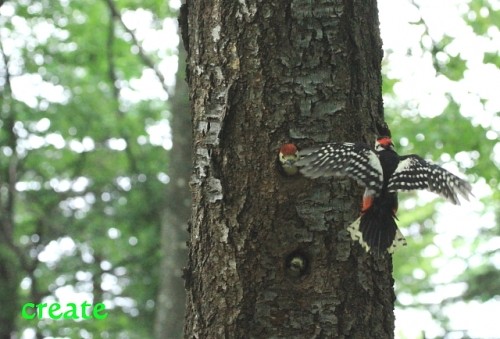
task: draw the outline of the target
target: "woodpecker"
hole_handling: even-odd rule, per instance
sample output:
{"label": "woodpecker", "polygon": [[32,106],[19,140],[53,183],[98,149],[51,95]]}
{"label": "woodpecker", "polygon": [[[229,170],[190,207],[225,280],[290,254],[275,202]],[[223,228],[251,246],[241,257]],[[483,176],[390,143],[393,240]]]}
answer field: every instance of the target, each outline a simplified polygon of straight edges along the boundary
{"label": "woodpecker", "polygon": [[298,169],[295,164],[299,157],[297,148],[294,144],[288,143],[281,146],[279,153],[279,161],[283,170],[286,175],[291,176],[298,174]]}
{"label": "woodpecker", "polygon": [[398,204],[397,192],[418,189],[426,189],[443,196],[455,204],[459,204],[458,195],[467,200],[472,194],[470,184],[437,165],[433,164],[414,154],[401,156],[396,153],[392,140],[387,136],[382,136],[376,139],[373,152],[365,143],[331,143],[320,147],[299,152],[300,160],[294,164],[300,168],[300,172],[307,177],[314,178],[336,176],[347,176],[355,180],[366,188],[363,197],[361,216],[347,228],[353,240],[358,241],[367,252],[384,253],[392,253],[397,246],[406,245],[406,241],[396,225]]}

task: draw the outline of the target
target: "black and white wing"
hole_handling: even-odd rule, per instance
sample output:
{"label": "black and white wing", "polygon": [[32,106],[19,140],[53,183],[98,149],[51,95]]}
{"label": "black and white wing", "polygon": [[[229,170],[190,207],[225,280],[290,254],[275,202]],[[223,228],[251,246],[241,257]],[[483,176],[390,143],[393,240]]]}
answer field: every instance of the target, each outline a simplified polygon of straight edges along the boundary
{"label": "black and white wing", "polygon": [[359,143],[330,143],[318,148],[304,150],[299,152],[300,160],[295,164],[299,167],[301,167],[300,172],[304,175],[311,178],[338,176],[347,176],[357,181],[364,186],[375,195],[379,195],[383,186],[383,171],[378,157],[367,145]]}
{"label": "black and white wing", "polygon": [[400,156],[400,161],[396,169],[389,180],[388,187],[388,192],[405,191],[419,189],[425,189],[441,195],[448,199],[455,204],[459,204],[458,196],[460,195],[467,200],[470,194],[472,197],[471,185],[463,179],[461,179],[439,166],[428,162],[416,155]]}

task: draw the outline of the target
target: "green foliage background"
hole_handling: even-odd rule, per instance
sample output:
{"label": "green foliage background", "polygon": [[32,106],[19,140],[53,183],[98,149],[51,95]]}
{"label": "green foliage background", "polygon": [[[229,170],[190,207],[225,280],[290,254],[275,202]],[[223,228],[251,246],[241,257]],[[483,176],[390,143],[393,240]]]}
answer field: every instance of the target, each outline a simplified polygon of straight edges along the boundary
{"label": "green foliage background", "polygon": [[[7,1],[2,7],[5,14],[0,19],[0,35],[3,59],[0,82],[2,116],[0,142],[3,155],[0,160],[2,198],[13,193],[15,227],[14,244],[22,255],[19,276],[21,283],[17,310],[23,303],[34,300],[55,301],[62,288],[68,287],[95,302],[105,301],[110,313],[106,321],[28,321],[19,317],[17,326],[21,334],[25,328],[35,328],[42,336],[79,337],[119,337],[151,337],[158,280],[160,215],[166,204],[164,193],[168,160],[165,147],[152,139],[148,131],[151,126],[168,126],[165,122],[169,116],[168,103],[160,99],[142,99],[135,103],[123,95],[125,89],[133,89],[130,81],[140,77],[148,67],[137,52],[137,47],[112,9],[111,4],[122,13],[148,10],[152,15],[151,30],[161,29],[163,21],[174,14],[163,1],[26,1]],[[20,99],[21,88],[10,89],[17,77],[30,76],[44,84],[30,101]],[[16,191],[7,193],[8,171],[14,167],[17,173],[15,180]],[[146,55],[154,65],[160,62],[160,53],[175,55],[177,50],[161,50]],[[61,254],[54,258],[46,258],[43,254],[48,248]],[[56,249],[63,243],[69,244],[64,251]],[[47,93],[54,89],[58,94]]]}
{"label": "green foliage background", "polygon": [[[176,55],[176,50],[143,51],[123,24],[118,14],[146,11],[151,13],[151,31],[160,30],[165,20],[176,15],[163,1],[113,0],[66,1],[60,0],[24,1],[5,1],[0,18],[0,96],[0,148],[0,189],[3,218],[9,217],[6,203],[11,196],[14,204],[11,216],[16,225],[12,244],[18,251],[2,248],[2,252],[16,264],[19,283],[17,307],[28,301],[55,300],[62,289],[69,287],[97,302],[104,300],[110,312],[106,321],[72,322],[43,320],[35,323],[19,318],[16,325],[20,334],[29,327],[44,336],[75,337],[152,337],[154,310],[159,271],[159,236],[162,212],[168,202],[164,198],[168,160],[166,146],[154,141],[148,131],[151,126],[164,126],[170,115],[169,102],[159,98],[134,101],[124,95],[126,89],[133,90],[132,81],[140,77],[152,64],[156,67],[165,55]],[[422,117],[412,104],[398,101],[393,89],[400,79],[385,78],[383,91],[391,104],[386,105],[386,116],[396,140],[405,140],[399,145],[402,153],[417,153],[439,162],[447,155],[461,167],[456,154],[466,152],[474,164],[463,169],[472,181],[482,181],[491,188],[492,194],[482,197],[483,214],[493,213],[496,217],[495,228],[480,228],[480,235],[472,241],[453,240],[457,257],[468,269],[452,279],[451,283],[462,282],[467,286],[462,296],[434,305],[419,303],[419,296],[436,290],[432,278],[440,269],[437,262],[444,254],[440,251],[428,251],[434,241],[434,225],[440,200],[427,203],[416,202],[415,208],[400,213],[400,224],[409,236],[409,245],[394,256],[395,277],[398,295],[409,296],[412,302],[401,304],[403,308],[418,307],[431,312],[443,327],[443,334],[455,330],[448,327],[441,305],[462,300],[497,300],[500,293],[498,262],[499,247],[485,249],[481,245],[500,236],[499,219],[500,196],[498,192],[498,138],[487,137],[488,133],[499,136],[495,127],[475,124],[460,113],[460,105],[449,95],[447,108],[435,118]],[[422,51],[431,54],[435,71],[453,81],[461,81],[468,65],[459,55],[449,55],[445,63],[437,55],[445,52],[454,39],[447,36],[430,47],[422,45]],[[488,30],[499,25],[500,12],[487,1],[471,0],[465,19],[476,34],[489,38]],[[11,89],[14,78],[29,76],[39,83],[39,92],[29,99],[22,99],[23,88]],[[484,52],[484,62],[500,67],[498,52]],[[423,27],[422,39],[428,34],[424,20],[414,23]],[[43,254],[59,249],[59,257],[49,258]],[[479,262],[459,253],[474,253]],[[415,193],[407,193],[405,199],[416,199]],[[489,10],[489,16],[480,15],[485,7]]]}
{"label": "green foliage background", "polygon": [[[456,223],[448,226],[459,228],[470,228],[478,231],[475,239],[449,238],[454,251],[451,255],[435,245],[437,232],[435,230],[437,215],[443,204],[439,199],[426,203],[420,201],[414,192],[400,194],[400,226],[409,236],[408,246],[394,255],[394,269],[399,308],[416,308],[431,313],[441,328],[443,338],[450,334],[456,337],[476,337],[463,328],[455,328],[450,325],[451,314],[445,308],[456,303],[475,301],[479,302],[500,301],[499,245],[500,229],[499,160],[499,134],[498,125],[499,111],[491,112],[489,101],[495,98],[478,96],[484,112],[477,111],[473,117],[465,117],[451,89],[445,89],[447,105],[441,113],[434,117],[422,116],[413,102],[402,102],[394,93],[395,86],[400,80],[384,77],[384,95],[386,99],[386,119],[396,133],[393,137],[402,142],[399,146],[401,153],[416,153],[436,162],[453,164],[462,170],[471,182],[479,183],[478,187],[489,188],[490,193],[471,199],[480,202],[481,208],[476,213],[477,224]],[[455,84],[465,81],[464,76],[469,69],[469,63],[463,59],[461,54],[456,54],[450,46],[455,39],[446,35],[437,42],[431,37],[426,21],[422,18],[413,24],[423,27],[419,49],[407,53],[418,53],[423,59],[430,56],[436,77],[443,76]],[[463,18],[477,36],[491,42],[498,31],[500,10],[487,1],[473,0],[468,2]],[[448,278],[446,283],[436,281],[435,277],[450,264],[463,267],[464,271]],[[500,66],[498,51],[490,52],[477,48],[476,53],[484,53],[483,62],[492,64],[497,70]],[[437,290],[442,291],[451,286],[463,288],[463,293],[456,296],[441,298]],[[478,117],[482,114],[491,114],[491,121],[478,124]],[[408,200],[412,200],[411,208],[401,208]],[[413,334],[411,338],[428,337],[423,330],[420,336]],[[494,226],[487,222],[488,216],[494,216]],[[418,9],[419,2],[410,2]],[[448,215],[448,219],[456,220],[453,215]],[[408,337],[402,333],[398,333],[401,338]],[[384,71],[390,65],[384,64]],[[498,86],[500,82],[489,85]]]}

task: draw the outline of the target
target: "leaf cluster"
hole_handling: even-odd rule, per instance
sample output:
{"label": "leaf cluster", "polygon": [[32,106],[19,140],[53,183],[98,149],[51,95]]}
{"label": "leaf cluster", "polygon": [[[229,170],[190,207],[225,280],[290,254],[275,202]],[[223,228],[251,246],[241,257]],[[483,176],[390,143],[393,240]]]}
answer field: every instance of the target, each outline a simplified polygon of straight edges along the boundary
{"label": "leaf cluster", "polygon": [[[164,196],[165,181],[161,180],[167,161],[167,150],[162,146],[152,142],[149,127],[165,122],[168,110],[168,104],[160,99],[129,100],[125,97],[134,80],[140,78],[148,66],[132,51],[137,47],[110,6],[114,5],[120,15],[123,11],[146,10],[153,13],[153,29],[160,27],[163,19],[173,13],[163,1],[63,1],[53,0],[8,2],[3,5],[14,11],[11,17],[0,19],[3,61],[8,74],[0,74],[1,116],[12,124],[1,123],[0,145],[5,155],[0,160],[0,181],[2,198],[12,198],[15,207],[7,211],[14,222],[12,245],[18,250],[21,286],[16,303],[63,297],[63,291],[69,289],[91,301],[105,303],[112,314],[104,321],[78,323],[44,320],[36,323],[36,330],[44,336],[88,337],[99,333],[103,336],[151,337],[154,306],[158,282],[160,216],[167,203]],[[30,77],[37,80],[40,90],[19,87],[20,80]],[[18,325],[19,333],[35,324],[19,318]],[[8,175],[14,168],[16,173],[15,178]],[[5,199],[2,199],[2,210],[6,211]],[[159,56],[151,55],[152,60],[159,60]],[[8,188],[9,181],[16,189]],[[12,43],[15,49],[7,48]]]}

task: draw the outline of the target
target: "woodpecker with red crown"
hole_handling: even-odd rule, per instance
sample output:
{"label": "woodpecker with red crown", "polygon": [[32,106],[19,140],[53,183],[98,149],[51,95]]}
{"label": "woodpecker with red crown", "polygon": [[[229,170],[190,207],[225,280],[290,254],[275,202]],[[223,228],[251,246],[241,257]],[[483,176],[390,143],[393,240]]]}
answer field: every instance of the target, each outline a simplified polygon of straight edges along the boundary
{"label": "woodpecker with red crown", "polygon": [[297,153],[300,159],[293,164],[300,168],[300,172],[307,177],[314,178],[344,175],[354,179],[366,188],[363,198],[361,216],[347,228],[353,240],[358,241],[367,252],[382,253],[386,251],[392,253],[396,247],[407,244],[396,224],[396,214],[398,207],[397,191],[405,191],[417,189],[426,189],[439,194],[448,199],[455,204],[459,204],[458,194],[468,200],[468,195],[472,196],[471,185],[439,166],[428,162],[419,156],[414,154],[410,155],[400,156],[395,152],[391,137],[383,136],[376,139],[374,152],[365,143],[331,143],[317,148],[304,150]]}
{"label": "woodpecker with red crown", "polygon": [[281,169],[282,169],[284,174],[291,176],[298,174],[299,171],[297,166],[295,165],[299,158],[298,151],[297,147],[294,144],[288,143],[281,146],[279,153],[279,157],[278,159],[281,165]]}

